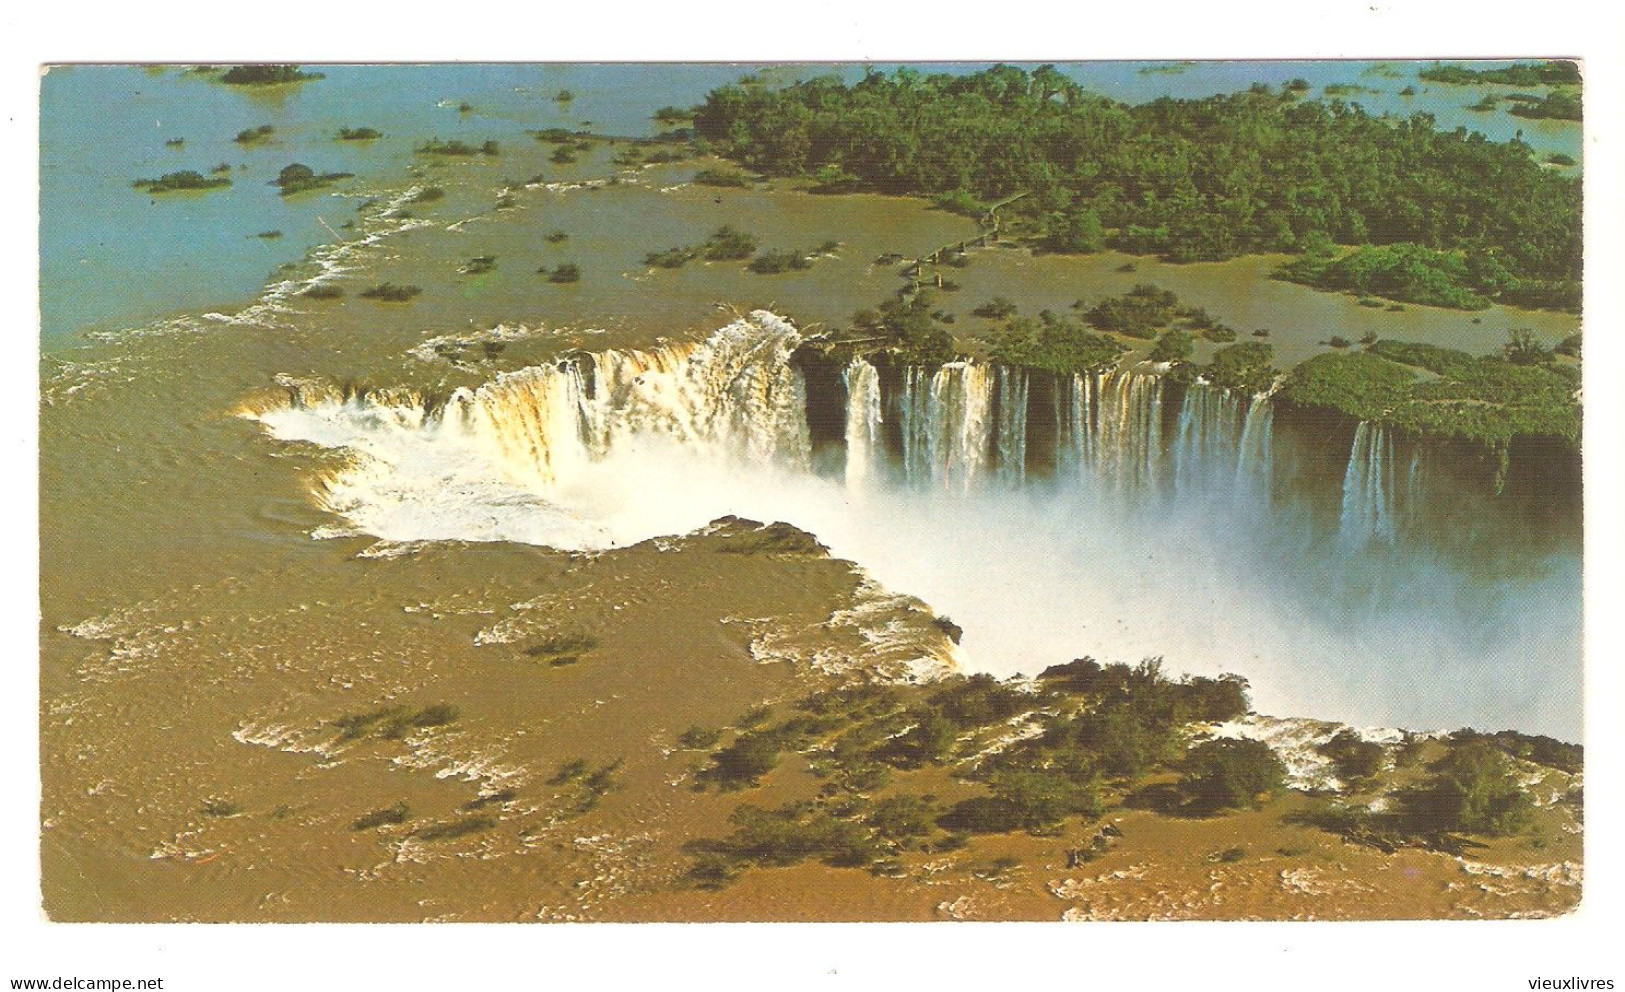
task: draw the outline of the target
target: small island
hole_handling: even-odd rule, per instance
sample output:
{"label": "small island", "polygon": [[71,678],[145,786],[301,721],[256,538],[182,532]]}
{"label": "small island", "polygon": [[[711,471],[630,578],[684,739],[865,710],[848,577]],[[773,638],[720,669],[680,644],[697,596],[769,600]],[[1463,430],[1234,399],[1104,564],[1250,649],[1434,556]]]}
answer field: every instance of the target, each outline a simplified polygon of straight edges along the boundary
{"label": "small island", "polygon": [[231,180],[222,176],[211,178],[192,170],[185,170],[166,174],[156,179],[139,179],[132,182],[133,187],[148,193],[165,193],[187,191],[204,191],[231,186]]}
{"label": "small island", "polygon": [[471,157],[476,155],[495,156],[500,154],[500,147],[497,141],[488,139],[481,146],[475,146],[459,140],[444,141],[436,137],[415,148],[415,154],[449,157]]}
{"label": "small island", "polygon": [[311,168],[300,163],[293,163],[283,168],[274,182],[283,197],[323,188],[338,180],[351,177],[352,173],[338,172],[318,174]]}
{"label": "small island", "polygon": [[370,127],[345,127],[340,129],[337,135],[337,140],[348,141],[367,141],[379,139],[383,136],[382,132]]}
{"label": "small island", "polygon": [[218,77],[219,81],[227,85],[250,86],[273,86],[319,80],[325,78],[325,74],[303,71],[298,65],[284,64],[249,64],[234,66]]}
{"label": "small island", "polygon": [[1428,81],[1456,85],[1491,83],[1522,86],[1553,85],[1578,85],[1581,80],[1578,64],[1568,61],[1548,61],[1541,63],[1518,63],[1508,67],[1476,70],[1457,64],[1436,63],[1418,73],[1418,78]]}

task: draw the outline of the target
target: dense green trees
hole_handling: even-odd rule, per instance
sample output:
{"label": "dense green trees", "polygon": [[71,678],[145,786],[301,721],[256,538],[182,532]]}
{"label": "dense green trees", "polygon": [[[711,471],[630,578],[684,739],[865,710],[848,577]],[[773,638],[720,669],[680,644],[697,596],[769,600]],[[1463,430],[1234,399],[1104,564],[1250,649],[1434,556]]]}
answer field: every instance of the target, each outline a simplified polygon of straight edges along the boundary
{"label": "dense green trees", "polygon": [[1524,142],[1495,143],[1464,129],[1441,133],[1430,116],[1376,117],[1341,102],[1300,101],[1263,87],[1239,94],[1129,106],[1083,92],[1053,70],[1032,72],[1001,66],[971,75],[874,72],[851,86],[831,77],[778,88],[727,86],[712,92],[695,116],[696,131],[726,155],[757,171],[790,175],[839,174],[868,189],[989,202],[1026,190],[1034,194],[1004,209],[1045,233],[1040,244],[1055,250],[1090,250],[1098,241],[1127,251],[1158,253],[1175,260],[1221,259],[1252,251],[1295,251],[1318,240],[1347,244],[1411,244],[1438,251],[1496,250],[1505,269],[1520,279],[1577,281],[1581,254],[1579,181],[1542,168]]}
{"label": "dense green trees", "polygon": [[[1414,435],[1454,437],[1503,451],[1515,436],[1544,436],[1578,444],[1581,420],[1575,393],[1580,381],[1577,367],[1552,363],[1551,353],[1527,336],[1515,332],[1504,356],[1474,357],[1460,351],[1423,344],[1379,340],[1360,353],[1319,355],[1295,368],[1286,381],[1282,396],[1292,403],[1336,410],[1358,419],[1378,421],[1398,427]],[[1413,368],[1435,373],[1436,377],[1419,382]]]}
{"label": "dense green trees", "polygon": [[196,191],[227,187],[231,185],[230,179],[225,177],[209,178],[193,170],[185,170],[166,174],[156,179],[138,179],[131,184],[135,188],[152,194],[182,191]]}
{"label": "dense green trees", "polygon": [[1209,365],[1203,369],[1202,375],[1214,385],[1250,394],[1267,391],[1278,373],[1272,365],[1273,346],[1259,342],[1244,342],[1219,349]]}
{"label": "dense green trees", "polygon": [[1542,63],[1518,63],[1511,66],[1489,69],[1473,70],[1457,64],[1446,65],[1437,62],[1417,74],[1420,79],[1449,84],[1497,83],[1522,86],[1535,86],[1545,84],[1576,85],[1581,82],[1578,64],[1568,61],[1549,61]]}
{"label": "dense green trees", "polygon": [[288,64],[249,64],[234,66],[219,77],[220,82],[230,85],[272,85],[319,80],[325,78],[324,74],[303,71],[299,66]]}
{"label": "dense green trees", "polygon": [[1470,740],[1451,749],[1446,756],[1433,766],[1434,775],[1427,783],[1403,796],[1406,818],[1416,830],[1426,832],[1456,831],[1494,836],[1516,833],[1527,825],[1533,807],[1529,795],[1519,784],[1515,769],[1505,753],[1486,740]]}
{"label": "dense green trees", "polygon": [[1272,749],[1261,741],[1246,739],[1215,739],[1196,745],[1187,755],[1180,786],[1194,808],[1208,810],[1243,807],[1254,804],[1259,798],[1279,791],[1285,783],[1285,768]]}

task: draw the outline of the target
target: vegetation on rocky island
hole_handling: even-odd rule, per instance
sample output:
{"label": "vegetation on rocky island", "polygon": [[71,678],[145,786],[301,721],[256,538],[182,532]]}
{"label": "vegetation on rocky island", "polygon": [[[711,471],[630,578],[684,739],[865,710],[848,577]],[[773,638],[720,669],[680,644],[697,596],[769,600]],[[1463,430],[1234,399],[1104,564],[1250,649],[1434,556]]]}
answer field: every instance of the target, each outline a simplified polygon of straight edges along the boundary
{"label": "vegetation on rocky island", "polygon": [[286,84],[319,80],[325,78],[324,74],[317,72],[305,72],[298,65],[284,64],[249,64],[234,66],[218,77],[219,81],[228,85],[258,86]]}
{"label": "vegetation on rocky island", "polygon": [[[1477,357],[1439,346],[1385,340],[1373,343],[1362,352],[1323,354],[1301,364],[1287,378],[1282,395],[1292,403],[1335,410],[1354,418],[1389,424],[1413,435],[1457,438],[1503,452],[1515,436],[1554,437],[1577,447],[1580,433],[1579,372],[1577,366],[1560,364],[1524,330],[1513,331],[1501,355]],[[1420,379],[1417,370],[1433,374]]]}
{"label": "vegetation on rocky island", "polygon": [[1457,85],[1492,83],[1522,86],[1557,85],[1578,85],[1581,81],[1578,64],[1570,61],[1549,61],[1541,63],[1518,63],[1511,66],[1476,70],[1457,64],[1443,64],[1436,62],[1418,73],[1418,78],[1428,81]]}
{"label": "vegetation on rocky island", "polygon": [[338,180],[351,177],[353,173],[341,172],[325,173],[319,174],[309,167],[300,163],[293,163],[283,168],[274,182],[283,197],[303,192],[324,188]]}
{"label": "vegetation on rocky island", "polygon": [[201,191],[222,188],[232,185],[230,179],[222,176],[210,178],[190,169],[166,174],[156,179],[139,179],[132,182],[133,187],[148,193],[164,193],[186,191]]}
{"label": "vegetation on rocky island", "polygon": [[245,145],[259,144],[269,140],[270,136],[274,133],[273,125],[265,124],[253,128],[245,129],[237,133],[233,140],[237,143]]}
{"label": "vegetation on rocky island", "polygon": [[494,140],[487,140],[478,147],[459,140],[444,141],[438,138],[433,138],[414,149],[417,154],[447,157],[471,157],[476,155],[495,156],[501,153],[499,143]]}

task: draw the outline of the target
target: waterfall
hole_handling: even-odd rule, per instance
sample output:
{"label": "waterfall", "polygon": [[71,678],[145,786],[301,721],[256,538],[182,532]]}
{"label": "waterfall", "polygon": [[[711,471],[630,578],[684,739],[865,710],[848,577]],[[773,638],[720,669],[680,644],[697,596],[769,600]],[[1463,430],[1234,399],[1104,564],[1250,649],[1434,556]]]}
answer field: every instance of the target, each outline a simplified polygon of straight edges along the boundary
{"label": "waterfall", "polygon": [[1173,449],[1175,487],[1180,492],[1195,491],[1219,478],[1229,479],[1235,475],[1235,466],[1238,460],[1240,435],[1244,427],[1239,397],[1230,391],[1197,381],[1188,388],[1179,413],[1177,432]]}
{"label": "waterfall", "polygon": [[998,459],[997,470],[1000,480],[1012,484],[1024,483],[1026,479],[1027,442],[1027,416],[1029,397],[1029,381],[1027,371],[1000,366],[997,371],[998,423],[996,441]]}
{"label": "waterfall", "polygon": [[846,452],[845,479],[848,488],[857,492],[865,487],[884,454],[884,443],[881,435],[882,407],[879,375],[874,366],[860,357],[854,357],[844,370],[842,376],[847,392],[845,431]]}
{"label": "waterfall", "polygon": [[1272,442],[1273,424],[1273,405],[1266,394],[1256,394],[1250,401],[1244,420],[1236,466],[1236,477],[1238,493],[1259,482],[1267,488],[1273,473]]}
{"label": "waterfall", "polygon": [[1344,478],[1340,522],[1340,536],[1349,545],[1362,545],[1374,541],[1393,543],[1395,536],[1394,476],[1393,471],[1393,441],[1382,426],[1362,421],[1357,426]]}
{"label": "waterfall", "polygon": [[952,362],[932,371],[915,367],[907,369],[900,409],[903,431],[903,455],[905,476],[910,482],[926,483],[965,490],[984,473],[990,460],[992,433],[991,415],[993,403],[992,379],[988,366],[966,362]]}
{"label": "waterfall", "polygon": [[1138,487],[1156,488],[1164,456],[1162,437],[1163,381],[1159,375],[1114,370],[1099,377],[1092,462],[1094,471],[1108,487],[1121,491]]}
{"label": "waterfall", "polygon": [[810,439],[805,417],[805,386],[801,375],[787,360],[800,338],[790,325],[761,311],[733,323],[696,345],[670,345],[647,352],[632,350],[598,352],[589,357],[593,373],[590,397],[582,403],[584,429],[597,456],[645,435],[673,439],[685,447],[716,452],[758,463],[780,461],[804,468],[810,458]]}
{"label": "waterfall", "polygon": [[[383,462],[440,467],[442,480],[484,462],[487,481],[515,487],[527,499],[551,500],[611,455],[672,451],[753,469],[768,466],[805,474],[813,468],[805,379],[790,358],[802,339],[789,323],[760,310],[697,342],[666,342],[644,349],[608,350],[509,372],[476,389],[459,389],[441,405],[402,389],[349,396],[318,384],[302,386],[281,410],[250,412],[269,423],[303,417],[302,426],[277,429],[285,435],[354,448]],[[1246,397],[1199,381],[1185,389],[1165,438],[1166,378],[1146,371],[1118,370],[1056,377],[1052,391],[1056,475],[1133,502],[1149,495],[1233,494],[1239,502],[1255,502],[1259,490],[1269,493],[1273,413],[1267,396]],[[1028,483],[1029,445],[1035,436],[1049,443],[1048,427],[1029,437],[1033,371],[967,361],[904,369],[897,390],[885,400],[878,368],[859,356],[850,360],[840,374],[845,390],[845,485],[856,493],[889,472],[884,417],[895,417],[901,442],[901,476],[915,486],[963,492],[991,476],[1012,487]],[[1365,514],[1374,533],[1391,531],[1392,471],[1379,453],[1392,448],[1367,426],[1358,434],[1345,495],[1345,531],[1354,532]],[[1043,451],[1030,461],[1044,466]]]}
{"label": "waterfall", "polygon": [[1098,375],[1073,374],[1070,378],[1058,381],[1054,394],[1054,418],[1056,426],[1056,453],[1055,464],[1058,475],[1076,475],[1092,462],[1095,450],[1095,418],[1093,414],[1093,397],[1098,391]]}

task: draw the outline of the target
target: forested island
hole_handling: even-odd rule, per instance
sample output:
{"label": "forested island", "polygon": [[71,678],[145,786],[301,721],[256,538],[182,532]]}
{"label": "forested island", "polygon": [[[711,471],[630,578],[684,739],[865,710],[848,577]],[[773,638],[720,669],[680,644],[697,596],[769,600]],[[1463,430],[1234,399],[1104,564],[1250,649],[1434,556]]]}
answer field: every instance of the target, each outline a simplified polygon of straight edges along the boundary
{"label": "forested island", "polygon": [[1578,64],[1568,61],[1549,61],[1541,63],[1520,62],[1508,67],[1474,70],[1458,64],[1442,64],[1437,62],[1418,73],[1418,78],[1427,81],[1458,85],[1493,83],[1522,86],[1551,85],[1580,85],[1581,77]]}
{"label": "forested island", "polygon": [[155,194],[184,191],[204,191],[231,186],[231,180],[223,176],[209,178],[193,170],[184,170],[165,174],[157,179],[138,179],[132,182],[133,187],[144,192]]}
{"label": "forested island", "polygon": [[1258,84],[1247,92],[1190,100],[1164,98],[1134,107],[1088,92],[1049,65],[1030,72],[1004,65],[971,75],[872,72],[854,85],[827,76],[775,89],[734,85],[714,90],[694,115],[695,132],[722,155],[768,175],[807,177],[825,191],[864,190],[931,197],[947,208],[979,216],[1003,200],[997,222],[1049,252],[1087,252],[1110,248],[1182,262],[1221,260],[1255,252],[1324,253],[1329,246],[1385,246],[1410,259],[1440,255],[1434,276],[1452,285],[1434,297],[1476,304],[1479,297],[1542,306],[1577,306],[1581,261],[1581,180],[1543,167],[1521,139],[1497,144],[1463,128],[1439,133],[1431,116],[1377,117],[1343,101],[1304,101],[1296,91]]}
{"label": "forested island", "polygon": [[251,86],[268,86],[319,80],[325,78],[325,74],[303,71],[298,65],[284,64],[249,64],[235,66],[219,76],[219,81],[228,85]]}

